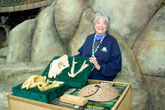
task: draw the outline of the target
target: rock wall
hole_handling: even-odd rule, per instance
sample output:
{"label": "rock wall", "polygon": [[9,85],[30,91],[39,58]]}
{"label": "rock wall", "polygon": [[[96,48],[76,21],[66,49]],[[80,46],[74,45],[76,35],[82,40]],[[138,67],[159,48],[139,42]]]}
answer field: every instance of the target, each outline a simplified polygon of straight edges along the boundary
{"label": "rock wall", "polygon": [[150,98],[150,104],[152,109],[155,110],[163,110],[165,107],[164,102],[165,104],[165,101],[163,100],[165,97],[165,92],[164,94],[165,88],[165,44],[165,8],[163,5],[155,15],[154,15],[142,34],[136,42],[135,44],[134,51],[136,57],[141,69],[141,71],[143,83],[147,90],[149,94]]}
{"label": "rock wall", "polygon": [[36,23],[36,19],[32,19],[34,20],[29,20],[25,21],[19,25],[14,28],[14,29],[10,31],[9,38],[10,36],[9,41],[9,52],[7,58],[7,62],[11,63],[22,62],[30,62],[31,60],[31,51],[33,35]]}
{"label": "rock wall", "polygon": [[165,95],[164,91],[165,73],[165,30],[165,15],[164,0],[150,0],[146,1],[142,0],[93,0],[85,0],[81,1],[73,0],[54,0],[51,6],[44,8],[35,19],[28,20],[23,22],[10,31],[9,38],[9,46],[0,49],[0,94],[1,92],[0,99],[4,99],[0,107],[7,108],[7,102],[6,95],[11,92],[11,87],[23,81],[29,76],[33,74],[41,74],[44,69],[53,57],[65,54],[71,55],[72,56],[76,54],[88,35],[94,32],[93,25],[93,18],[96,12],[103,12],[111,18],[109,33],[117,39],[122,53],[122,69],[115,80],[116,81],[132,83],[132,110],[165,110],[164,101]]}

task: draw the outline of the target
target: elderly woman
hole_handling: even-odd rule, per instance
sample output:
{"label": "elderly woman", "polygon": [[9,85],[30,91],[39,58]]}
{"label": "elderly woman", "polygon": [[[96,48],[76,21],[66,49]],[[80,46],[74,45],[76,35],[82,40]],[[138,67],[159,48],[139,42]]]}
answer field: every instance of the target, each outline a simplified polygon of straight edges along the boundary
{"label": "elderly woman", "polygon": [[86,40],[82,46],[78,51],[80,53],[76,56],[89,57],[90,61],[90,62],[94,64],[94,68],[91,72],[89,78],[89,79],[104,80],[112,81],[116,76],[118,72],[120,72],[122,66],[121,61],[122,60],[121,55],[120,49],[119,47],[116,39],[107,33],[109,22],[109,18],[106,16],[102,14],[97,13],[96,15],[95,13],[94,24],[94,28],[96,32],[96,33],[89,35],[86,39]]}

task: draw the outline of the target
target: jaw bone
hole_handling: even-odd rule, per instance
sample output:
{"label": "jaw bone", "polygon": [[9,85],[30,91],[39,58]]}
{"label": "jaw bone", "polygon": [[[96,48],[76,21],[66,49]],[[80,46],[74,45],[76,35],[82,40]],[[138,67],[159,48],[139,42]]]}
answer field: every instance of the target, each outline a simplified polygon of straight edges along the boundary
{"label": "jaw bone", "polygon": [[[49,80],[46,81],[46,76],[38,76],[38,75],[33,75],[29,77],[23,84],[22,87],[21,87],[22,89],[29,89],[29,88],[34,88],[34,87],[37,87],[38,85],[47,85],[50,82]],[[46,82],[45,82],[46,81]]]}
{"label": "jaw bone", "polygon": [[64,55],[59,58],[53,61],[50,65],[50,67],[48,75],[49,78],[54,78],[52,77],[56,78],[56,75],[59,75],[65,68],[69,67],[68,56],[66,55]]}
{"label": "jaw bone", "polygon": [[33,75],[29,77],[23,84],[21,88],[22,89],[27,89],[31,88],[38,87],[38,88],[40,91],[44,91],[55,87],[57,87],[61,84],[58,82],[53,82],[49,80],[46,80],[46,76],[43,76]]}
{"label": "jaw bone", "polygon": [[57,87],[61,84],[59,82],[55,82],[49,85],[43,85],[45,86],[41,85],[42,86],[38,85],[38,89],[41,91],[43,91],[56,87]]}

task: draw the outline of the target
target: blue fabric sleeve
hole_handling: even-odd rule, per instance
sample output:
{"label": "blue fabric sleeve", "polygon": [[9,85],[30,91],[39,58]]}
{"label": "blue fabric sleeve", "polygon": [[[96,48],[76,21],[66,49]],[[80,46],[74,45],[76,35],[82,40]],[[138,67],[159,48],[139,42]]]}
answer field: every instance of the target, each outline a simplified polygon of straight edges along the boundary
{"label": "blue fabric sleeve", "polygon": [[89,36],[88,36],[85,41],[84,43],[78,50],[79,53],[76,55],[74,56],[78,56],[82,57],[83,56],[82,53],[83,55],[83,50],[86,44],[87,44],[87,40]]}
{"label": "blue fabric sleeve", "polygon": [[122,58],[120,49],[116,40],[115,39],[112,45],[111,44],[112,48],[110,49],[112,49],[111,53],[110,57],[111,56],[109,61],[107,62],[109,63],[99,63],[100,65],[100,70],[102,75],[107,76],[113,76],[117,74],[119,72],[120,72],[122,65]]}
{"label": "blue fabric sleeve", "polygon": [[76,55],[74,56],[82,56],[82,53],[85,42],[78,50],[79,53]]}

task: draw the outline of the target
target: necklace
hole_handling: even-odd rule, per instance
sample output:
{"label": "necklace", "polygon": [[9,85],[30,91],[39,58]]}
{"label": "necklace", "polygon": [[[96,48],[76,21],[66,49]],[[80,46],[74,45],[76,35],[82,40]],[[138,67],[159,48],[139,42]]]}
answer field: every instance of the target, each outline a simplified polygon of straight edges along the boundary
{"label": "necklace", "polygon": [[95,54],[97,51],[99,47],[103,41],[104,37],[105,39],[106,34],[107,33],[105,33],[99,43],[95,49],[96,38],[96,34],[95,34],[92,46],[92,56],[95,56]]}

